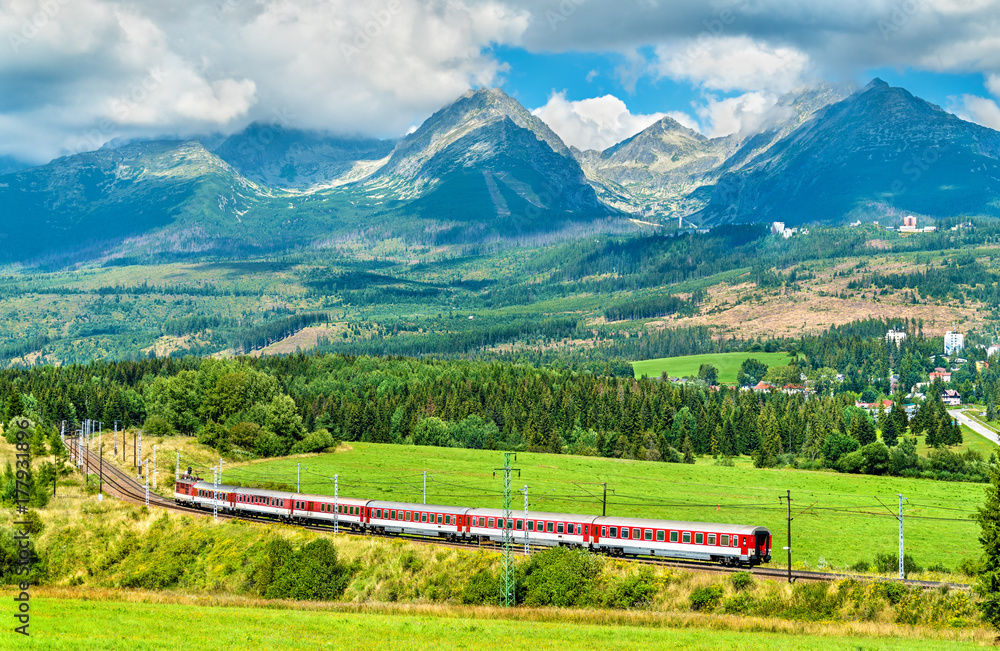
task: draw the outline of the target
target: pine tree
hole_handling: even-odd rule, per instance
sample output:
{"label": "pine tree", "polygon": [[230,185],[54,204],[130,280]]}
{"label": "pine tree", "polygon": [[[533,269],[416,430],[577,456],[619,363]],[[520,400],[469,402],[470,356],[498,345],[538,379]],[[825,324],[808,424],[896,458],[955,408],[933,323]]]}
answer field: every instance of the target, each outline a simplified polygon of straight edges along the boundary
{"label": "pine tree", "polygon": [[881,426],[882,440],[887,447],[893,447],[897,444],[898,434],[896,427],[896,419],[890,414],[886,413],[878,420]]}
{"label": "pine tree", "polygon": [[991,472],[991,481],[986,490],[986,501],[978,511],[976,518],[980,525],[981,531],[979,540],[983,548],[982,566],[978,576],[976,589],[981,601],[980,608],[983,618],[1000,631],[1000,468],[993,468]]}
{"label": "pine tree", "polygon": [[719,458],[720,454],[720,445],[719,440],[721,437],[722,431],[721,426],[717,426],[716,431],[711,437],[710,446],[710,451],[713,458]]}
{"label": "pine tree", "polygon": [[11,387],[6,406],[4,419],[8,426],[13,419],[22,415],[24,409],[20,393],[15,387]]}
{"label": "pine tree", "polygon": [[851,436],[858,440],[862,447],[876,441],[876,432],[873,424],[867,415],[859,412],[852,419],[850,427],[850,432]]}
{"label": "pine tree", "polygon": [[684,463],[689,464],[694,464],[695,462],[693,447],[690,436],[686,436],[684,440],[683,447],[684,459]]}

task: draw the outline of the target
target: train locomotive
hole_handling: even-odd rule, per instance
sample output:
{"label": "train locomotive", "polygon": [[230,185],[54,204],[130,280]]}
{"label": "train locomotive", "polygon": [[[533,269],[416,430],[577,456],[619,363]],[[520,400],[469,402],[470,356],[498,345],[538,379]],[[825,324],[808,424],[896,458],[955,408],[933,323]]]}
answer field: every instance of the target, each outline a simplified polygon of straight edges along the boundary
{"label": "train locomotive", "polygon": [[[333,525],[353,531],[392,535],[412,535],[461,542],[503,542],[504,516],[501,510],[346,498],[214,484],[185,474],[175,482],[174,499],[177,503],[209,510],[214,506],[223,512],[246,517],[267,518],[285,522]],[[771,533],[766,527],[757,526],[616,517],[534,511],[513,513],[507,523],[516,544],[577,547],[614,556],[648,556],[714,562],[724,565],[752,567],[771,560]]]}

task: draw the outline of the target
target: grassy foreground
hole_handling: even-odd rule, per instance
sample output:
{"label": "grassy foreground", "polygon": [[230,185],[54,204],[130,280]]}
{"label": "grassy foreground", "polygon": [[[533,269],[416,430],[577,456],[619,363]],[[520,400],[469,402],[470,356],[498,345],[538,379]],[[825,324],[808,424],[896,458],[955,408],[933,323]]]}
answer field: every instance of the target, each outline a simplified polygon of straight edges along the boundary
{"label": "grassy foreground", "polygon": [[621,649],[757,650],[766,649],[839,651],[901,649],[945,651],[978,648],[989,639],[986,631],[938,631],[897,629],[894,633],[878,627],[795,624],[718,616],[655,617],[629,613],[609,617],[596,612],[518,611],[516,615],[493,608],[379,606],[359,608],[281,602],[243,607],[238,601],[221,606],[199,604],[198,598],[151,594],[42,592],[32,602],[31,638],[23,638],[6,627],[0,632],[0,648],[135,651],[150,649],[208,648],[220,651],[265,648],[270,650],[359,649],[430,649],[481,649],[490,639],[504,648],[543,650],[588,648]]}
{"label": "grassy foreground", "polygon": [[[693,465],[519,452],[515,466],[521,469],[514,487],[528,486],[531,510],[601,514],[604,482],[608,482],[607,515],[765,525],[775,534],[775,549],[781,552],[786,532],[786,507],[777,499],[790,489],[792,498],[794,564],[804,568],[843,567],[863,559],[871,561],[875,553],[895,553],[898,548],[898,524],[893,512],[901,492],[908,500],[904,510],[905,548],[923,567],[941,565],[953,570],[964,558],[979,557],[978,524],[969,517],[983,500],[983,485],[916,479],[839,474],[834,472],[716,466],[710,461]],[[333,475],[338,474],[340,496],[421,502],[423,471],[427,471],[428,503],[500,508],[503,482],[493,471],[504,463],[501,453],[461,449],[353,443],[333,453],[273,459],[225,468],[226,483],[269,485],[295,490],[297,464],[301,463],[302,491],[333,495]],[[785,561],[779,552],[774,563]],[[518,507],[524,500],[518,495],[515,502]]]}
{"label": "grassy foreground", "polygon": [[791,358],[787,352],[768,353],[764,352],[734,352],[729,353],[703,354],[636,361],[632,363],[636,378],[644,376],[657,379],[664,372],[671,377],[697,377],[701,364],[713,364],[718,370],[718,382],[734,384],[741,364],[747,359],[756,359],[769,366],[785,366],[791,362]]}

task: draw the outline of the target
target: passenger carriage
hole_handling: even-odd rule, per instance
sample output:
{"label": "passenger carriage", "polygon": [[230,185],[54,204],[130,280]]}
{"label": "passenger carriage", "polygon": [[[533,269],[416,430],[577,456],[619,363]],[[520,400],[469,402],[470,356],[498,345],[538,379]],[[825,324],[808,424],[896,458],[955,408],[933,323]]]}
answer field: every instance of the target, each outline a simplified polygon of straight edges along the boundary
{"label": "passenger carriage", "polygon": [[446,538],[452,541],[461,537],[465,530],[465,514],[470,510],[466,507],[458,507],[412,503],[377,501],[369,501],[366,508],[366,527],[380,533],[401,533]]}
{"label": "passenger carriage", "polygon": [[[529,511],[526,518],[524,511],[511,513],[510,526],[514,543],[523,545],[526,537],[530,545],[563,546],[581,547],[589,545],[593,531],[593,522],[597,516],[545,512]],[[502,542],[503,528],[503,511],[496,509],[472,509],[467,512],[468,525],[468,536],[474,539]]]}
{"label": "passenger carriage", "polygon": [[770,561],[771,535],[767,528],[753,526],[611,517],[597,517],[593,523],[595,539],[592,544],[593,549],[614,555],[629,555],[656,556],[717,562],[728,565],[747,565],[751,566]]}
{"label": "passenger carriage", "polygon": [[238,487],[228,487],[233,489],[231,504],[229,508],[238,513],[261,517],[267,517],[279,519],[289,518],[293,510],[291,494],[286,492],[270,490]]}
{"label": "passenger carriage", "polygon": [[327,495],[291,494],[292,510],[289,517],[294,520],[314,522],[328,525],[332,525],[336,522],[337,526],[357,530],[362,529],[365,521],[364,510],[369,501],[352,498],[335,498]]}

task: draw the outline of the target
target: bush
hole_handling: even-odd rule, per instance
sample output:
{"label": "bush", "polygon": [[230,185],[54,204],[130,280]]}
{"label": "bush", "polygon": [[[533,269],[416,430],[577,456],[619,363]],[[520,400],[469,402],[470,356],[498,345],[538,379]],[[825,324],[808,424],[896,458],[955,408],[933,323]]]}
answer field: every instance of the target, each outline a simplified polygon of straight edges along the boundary
{"label": "bush", "polygon": [[[874,565],[877,572],[884,574],[898,574],[898,554],[888,553],[880,553],[875,555]],[[917,565],[915,561],[911,555],[904,554],[903,560],[904,570],[904,575],[923,572],[923,568]]]}
{"label": "bush", "polygon": [[690,596],[690,606],[692,610],[699,611],[711,611],[718,607],[723,595],[723,590],[721,586],[709,586],[695,589]]}
{"label": "bush", "polygon": [[44,524],[38,512],[34,510],[29,510],[17,519],[28,524],[20,525],[21,529],[25,530],[30,534],[35,535],[41,533],[44,529]]}
{"label": "bush", "polygon": [[161,416],[150,416],[145,422],[143,426],[143,432],[148,437],[155,437],[172,436],[175,432],[174,428],[166,419]]}
{"label": "bush", "polygon": [[745,615],[750,613],[756,609],[756,602],[751,594],[744,592],[740,592],[727,599],[723,604],[722,608],[722,612],[726,614],[732,614]]}
{"label": "bush", "polygon": [[484,569],[472,575],[463,588],[460,599],[462,604],[473,605],[500,605],[502,598],[502,592],[498,575]]}
{"label": "bush", "polygon": [[312,453],[321,451],[335,446],[335,441],[333,437],[327,429],[321,428],[309,434],[302,440],[296,443],[291,449],[291,454]]}
{"label": "bush", "polygon": [[614,582],[605,590],[604,605],[611,608],[624,609],[629,609],[645,607],[649,604],[658,591],[654,582],[655,578],[650,568],[643,568],[639,574]]}
{"label": "bush", "polygon": [[859,449],[860,445],[857,440],[850,436],[839,432],[834,432],[825,439],[823,446],[823,455],[829,466],[834,467],[842,457]]}
{"label": "bush", "polygon": [[749,572],[742,571],[740,572],[736,572],[730,575],[730,580],[735,590],[738,591],[746,590],[752,587],[755,583],[753,575]]}
{"label": "bush", "polygon": [[330,540],[322,538],[310,542],[295,551],[287,540],[276,538],[268,542],[263,555],[251,575],[251,588],[256,594],[269,599],[327,600],[338,597],[344,590],[350,577],[350,571],[338,561],[336,549]]}
{"label": "bush", "polygon": [[843,456],[837,464],[837,469],[845,473],[860,474],[864,472],[865,466],[865,459],[863,454],[859,449]]}
{"label": "bush", "polygon": [[966,558],[961,561],[956,570],[969,577],[974,578],[980,573],[981,567],[981,560],[974,558]]}
{"label": "bush", "polygon": [[519,598],[518,602],[531,606],[553,606],[564,607],[593,605],[599,601],[597,597],[597,579],[600,573],[601,559],[585,550],[573,550],[565,548],[556,548],[534,555],[526,565],[523,583],[523,598]]}
{"label": "bush", "polygon": [[870,571],[871,567],[871,563],[866,560],[860,560],[852,565],[848,566],[848,569],[855,572],[864,573]]}
{"label": "bush", "polygon": [[864,470],[866,474],[875,475],[881,475],[888,474],[891,466],[891,456],[888,448],[882,441],[875,441],[863,447],[861,451],[864,458]]}
{"label": "bush", "polygon": [[[878,585],[882,594],[892,605],[897,605],[910,593],[910,589],[903,583],[892,581],[886,581]],[[906,558],[904,554],[904,564]]]}

